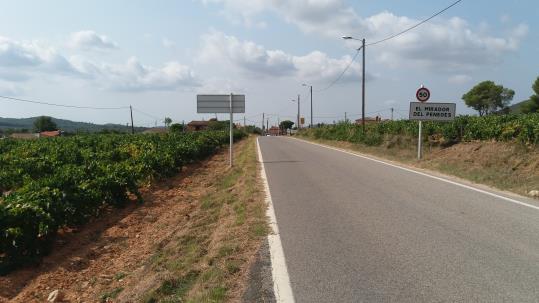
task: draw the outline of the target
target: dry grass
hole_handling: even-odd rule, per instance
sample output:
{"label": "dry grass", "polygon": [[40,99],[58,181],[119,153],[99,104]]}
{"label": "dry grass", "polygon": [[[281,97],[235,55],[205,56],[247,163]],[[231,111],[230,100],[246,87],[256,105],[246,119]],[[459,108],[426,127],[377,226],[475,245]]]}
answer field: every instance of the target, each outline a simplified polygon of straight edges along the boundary
{"label": "dry grass", "polygon": [[183,230],[183,235],[171,241],[157,251],[151,261],[153,270],[168,278],[163,279],[158,287],[147,292],[142,298],[142,302],[215,302],[238,301],[243,292],[248,266],[267,231],[264,200],[257,178],[257,164],[254,138],[249,138],[236,155],[235,167],[222,174],[216,173],[214,182],[208,185],[208,191],[200,198],[199,209],[191,219],[192,223],[188,230]]}

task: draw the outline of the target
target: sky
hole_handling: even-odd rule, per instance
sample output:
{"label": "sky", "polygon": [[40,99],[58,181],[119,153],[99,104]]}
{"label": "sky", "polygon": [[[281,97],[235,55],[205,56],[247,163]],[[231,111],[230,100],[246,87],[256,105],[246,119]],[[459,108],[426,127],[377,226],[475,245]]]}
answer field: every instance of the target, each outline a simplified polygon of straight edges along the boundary
{"label": "sky", "polygon": [[[246,95],[246,114],[235,114],[237,122],[260,125],[263,112],[272,125],[286,119],[296,121],[297,99],[300,95],[301,116],[310,119],[310,90],[301,84],[313,86],[313,123],[343,120],[346,111],[349,120],[361,115],[361,54],[339,80],[335,82],[352,60],[361,42],[341,39],[344,34],[373,43],[406,29],[452,3],[452,0],[408,1],[284,0],[182,0],[144,1],[140,0],[92,1],[58,0],[54,1],[0,0],[0,95],[44,102],[86,107],[119,108],[103,110],[55,107],[0,99],[0,117],[27,117],[44,115],[84,122],[125,124],[129,122],[129,105],[133,106],[135,126],[162,125],[165,116],[176,122],[207,119],[215,116],[196,114],[196,94],[231,93]],[[424,84],[431,92],[430,102],[455,102],[458,114],[474,114],[461,100],[462,95],[480,81],[490,80],[516,91],[513,103],[527,99],[532,93],[531,85],[539,74],[539,3],[535,0],[464,0],[439,16],[400,37],[366,48],[366,115],[390,118],[392,107],[396,119],[408,117],[409,102],[414,101],[417,88]],[[227,115],[219,115],[219,119],[228,119]]]}

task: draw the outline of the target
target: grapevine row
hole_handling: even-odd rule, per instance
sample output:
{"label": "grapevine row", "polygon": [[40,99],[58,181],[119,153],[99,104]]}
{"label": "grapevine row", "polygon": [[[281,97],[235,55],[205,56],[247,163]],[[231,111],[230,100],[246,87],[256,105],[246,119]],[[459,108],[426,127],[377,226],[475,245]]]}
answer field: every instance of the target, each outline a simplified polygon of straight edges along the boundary
{"label": "grapevine row", "polygon": [[[474,116],[460,116],[451,122],[423,122],[423,130],[426,137],[434,137],[440,142],[449,144],[477,140],[493,140],[505,142],[514,141],[527,145],[534,146],[539,145],[539,113],[523,115],[491,115],[482,117]],[[346,141],[371,145],[379,145],[384,141],[384,137],[391,135],[415,137],[418,131],[418,125],[417,121],[400,120],[396,121],[386,121],[379,123],[366,124],[366,133],[363,133],[361,125],[342,123],[322,126],[308,131],[305,135],[322,139]]]}
{"label": "grapevine row", "polygon": [[[78,226],[97,216],[108,206],[121,207],[133,199],[141,201],[141,196],[138,189],[140,185],[152,179],[170,176],[178,172],[182,166],[202,159],[212,154],[220,147],[228,142],[228,133],[223,131],[204,132],[157,135],[89,135],[27,141],[5,140],[0,141],[0,239],[0,272],[4,272],[18,265],[37,260],[49,251],[54,238],[60,228]],[[235,132],[235,138],[239,139],[245,135],[241,132]]]}

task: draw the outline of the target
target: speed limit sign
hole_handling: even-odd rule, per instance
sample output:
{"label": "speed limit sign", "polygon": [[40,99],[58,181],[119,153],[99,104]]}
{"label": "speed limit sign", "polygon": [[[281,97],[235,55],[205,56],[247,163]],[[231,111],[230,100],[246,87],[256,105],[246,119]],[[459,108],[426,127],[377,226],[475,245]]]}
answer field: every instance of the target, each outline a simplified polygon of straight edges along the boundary
{"label": "speed limit sign", "polygon": [[417,90],[416,95],[417,100],[421,102],[425,102],[429,100],[430,96],[430,92],[427,88],[423,87],[422,87]]}

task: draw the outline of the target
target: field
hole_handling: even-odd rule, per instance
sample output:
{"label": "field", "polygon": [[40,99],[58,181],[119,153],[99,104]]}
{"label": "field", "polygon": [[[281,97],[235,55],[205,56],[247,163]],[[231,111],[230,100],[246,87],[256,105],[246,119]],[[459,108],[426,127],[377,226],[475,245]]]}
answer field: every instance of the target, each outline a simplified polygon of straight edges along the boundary
{"label": "field", "polygon": [[[180,171],[183,166],[208,157],[228,141],[228,133],[220,131],[197,133],[157,135],[89,135],[43,140],[26,141],[4,140],[0,142],[0,190],[2,194],[0,202],[0,273],[4,273],[22,264],[28,264],[38,260],[49,251],[54,238],[59,229],[77,227],[100,215],[106,209],[112,207],[122,207],[129,203],[143,203],[139,187],[157,178],[169,177]],[[235,132],[236,139],[243,137],[245,133]]]}
{"label": "field", "polygon": [[[491,115],[482,117],[472,116],[460,116],[451,122],[427,122],[423,123],[424,138],[442,145],[449,145],[460,142],[467,142],[477,140],[493,140],[501,142],[507,142],[516,141],[525,145],[539,145],[539,114],[529,114],[527,115]],[[324,126],[310,130],[304,135],[319,139],[346,141],[354,143],[361,143],[372,146],[380,145],[391,136],[399,136],[412,138],[417,137],[418,123],[414,121],[400,120],[398,121],[385,121],[381,123],[367,124],[365,133],[363,133],[360,125],[345,123]]]}

